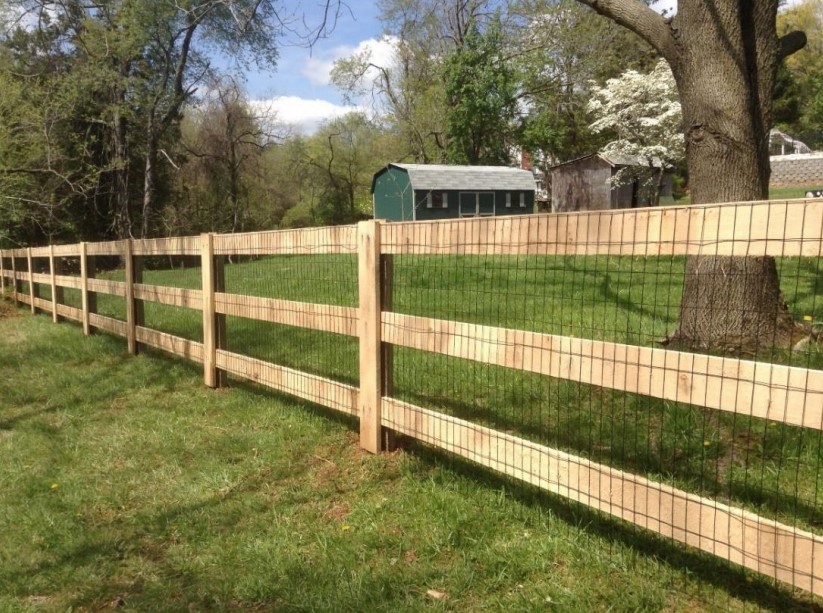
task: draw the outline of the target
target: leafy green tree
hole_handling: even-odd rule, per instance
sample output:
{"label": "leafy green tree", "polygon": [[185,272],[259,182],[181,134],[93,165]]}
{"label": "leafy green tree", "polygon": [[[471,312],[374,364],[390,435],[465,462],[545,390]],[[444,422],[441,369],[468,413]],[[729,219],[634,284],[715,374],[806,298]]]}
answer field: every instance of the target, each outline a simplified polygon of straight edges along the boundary
{"label": "leafy green tree", "polygon": [[305,159],[312,168],[309,198],[314,218],[318,223],[333,224],[348,223],[372,216],[370,189],[373,174],[395,156],[396,140],[379,125],[371,121],[362,113],[355,112],[327,122],[313,135],[308,139],[304,152]]}
{"label": "leafy green tree", "polygon": [[807,45],[797,53],[786,58],[786,62],[778,68],[775,90],[775,123],[782,129],[801,139],[814,148],[823,148],[823,5],[816,0],[804,0],[780,11],[777,18],[777,30],[779,35],[786,35],[793,31],[802,30],[807,38]]}
{"label": "leafy green tree", "polygon": [[470,24],[461,45],[446,58],[443,68],[446,99],[445,127],[446,143],[446,156],[449,163],[476,165],[505,165],[511,162],[511,153],[515,145],[515,134],[517,115],[517,89],[513,71],[508,64],[505,54],[501,27],[498,21],[494,19],[482,33],[476,23]]}
{"label": "leafy green tree", "polygon": [[[7,184],[19,191],[6,194],[22,203],[13,223],[29,224],[27,232],[40,236],[57,231],[84,238],[109,233],[119,237],[135,235],[148,236],[163,230],[159,221],[160,201],[169,197],[180,158],[180,121],[213,71],[208,54],[217,49],[244,64],[250,61],[273,68],[284,34],[309,42],[330,31],[339,0],[327,0],[329,20],[310,30],[304,29],[289,7],[298,4],[273,0],[187,0],[171,3],[154,0],[114,0],[95,5],[72,0],[56,4],[41,0],[8,0],[5,16],[23,17],[8,25],[0,39],[0,80],[10,92],[21,91],[14,115],[31,114],[23,123],[8,117],[10,124],[30,146],[2,152],[8,155],[0,160],[0,174],[15,181]],[[49,197],[44,199],[31,192],[34,184]],[[46,102],[47,116],[36,110]]]}
{"label": "leafy green tree", "polygon": [[269,117],[257,115],[235,81],[228,79],[213,84],[202,103],[188,112],[182,123],[182,144],[185,151],[175,186],[176,191],[168,200],[161,216],[166,234],[175,235],[204,231],[231,232],[244,231],[268,227],[269,216],[261,213],[259,203],[265,202],[262,191],[265,148],[274,143],[275,129]]}
{"label": "leafy green tree", "polygon": [[352,101],[360,103],[371,101],[376,111],[406,146],[400,157],[422,163],[444,162],[446,158],[446,109],[448,105],[442,81],[444,59],[462,46],[473,24],[482,29],[489,18],[494,15],[493,6],[500,4],[492,0],[379,0],[380,17],[386,32],[384,43],[394,46],[393,59],[379,63],[368,50],[336,62],[331,79]]}
{"label": "leafy green tree", "polygon": [[[507,35],[520,89],[521,106],[523,110],[521,144],[534,153],[535,160],[543,165],[545,172],[553,164],[586,155],[599,149],[609,138],[609,134],[596,134],[590,130],[587,104],[590,99],[592,83],[601,84],[629,69],[645,72],[652,69],[659,55],[638,36],[572,0],[516,0],[508,7],[511,18]],[[612,52],[619,47],[620,55]]]}

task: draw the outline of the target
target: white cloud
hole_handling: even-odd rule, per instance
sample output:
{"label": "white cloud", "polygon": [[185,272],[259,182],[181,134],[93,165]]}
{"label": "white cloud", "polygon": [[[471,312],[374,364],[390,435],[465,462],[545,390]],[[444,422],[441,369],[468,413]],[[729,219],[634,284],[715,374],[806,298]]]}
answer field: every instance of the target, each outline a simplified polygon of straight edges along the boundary
{"label": "white cloud", "polygon": [[394,61],[397,39],[396,37],[385,36],[378,39],[370,38],[359,42],[356,46],[348,45],[337,46],[319,55],[307,59],[301,71],[314,85],[326,85],[330,83],[330,74],[335,61],[355,55],[367,54],[371,63],[383,67],[389,67]]}
{"label": "white cloud", "polygon": [[267,100],[258,100],[250,102],[253,107],[263,113],[274,112],[278,124],[288,124],[298,131],[309,134],[317,130],[321,123],[344,115],[350,112],[361,110],[357,107],[336,104],[322,99],[307,99],[296,96],[280,96]]}

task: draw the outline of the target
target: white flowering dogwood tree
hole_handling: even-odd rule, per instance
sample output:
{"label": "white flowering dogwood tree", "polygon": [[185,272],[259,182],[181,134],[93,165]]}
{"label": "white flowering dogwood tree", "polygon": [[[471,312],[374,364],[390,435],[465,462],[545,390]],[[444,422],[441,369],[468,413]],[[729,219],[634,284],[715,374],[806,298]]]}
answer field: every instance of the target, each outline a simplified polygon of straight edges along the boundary
{"label": "white flowering dogwood tree", "polygon": [[596,118],[590,127],[595,133],[608,132],[616,135],[616,139],[608,143],[600,152],[607,157],[634,161],[638,163],[623,167],[611,178],[614,186],[637,182],[652,204],[658,204],[664,172],[683,159],[685,155],[681,108],[676,85],[672,72],[665,60],[660,60],[652,71],[646,74],[631,70],[625,72],[618,78],[609,79],[604,87],[594,86],[587,110]]}

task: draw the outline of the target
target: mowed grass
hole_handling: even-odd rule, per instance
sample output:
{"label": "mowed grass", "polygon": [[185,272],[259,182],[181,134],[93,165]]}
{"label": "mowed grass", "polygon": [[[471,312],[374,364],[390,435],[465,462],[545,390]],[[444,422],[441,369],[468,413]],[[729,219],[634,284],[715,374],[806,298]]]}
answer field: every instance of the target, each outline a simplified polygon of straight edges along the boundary
{"label": "mowed grass", "polygon": [[[780,187],[773,187],[769,189],[769,200],[782,200],[804,198],[807,191],[823,189],[823,183],[806,186]],[[675,204],[680,205],[687,205],[691,203],[690,195],[677,200],[676,199]]]}
{"label": "mowed grass", "polygon": [[150,352],[135,357],[125,354],[122,339],[101,335],[85,338],[76,324],[55,325],[47,318],[0,305],[0,611],[175,611],[186,610],[327,611],[434,610],[465,611],[584,611],[809,610],[803,597],[714,561],[533,492],[415,446],[373,457],[358,452],[353,423],[319,409],[240,384],[218,391],[204,389],[197,366]]}

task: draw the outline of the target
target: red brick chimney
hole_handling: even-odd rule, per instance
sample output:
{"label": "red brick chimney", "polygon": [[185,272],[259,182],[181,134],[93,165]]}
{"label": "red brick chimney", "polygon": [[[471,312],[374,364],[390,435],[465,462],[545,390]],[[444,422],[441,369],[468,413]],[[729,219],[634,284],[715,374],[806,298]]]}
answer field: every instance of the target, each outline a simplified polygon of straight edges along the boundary
{"label": "red brick chimney", "polygon": [[521,169],[531,171],[532,169],[532,161],[530,152],[526,149],[521,149],[521,163],[520,165]]}

